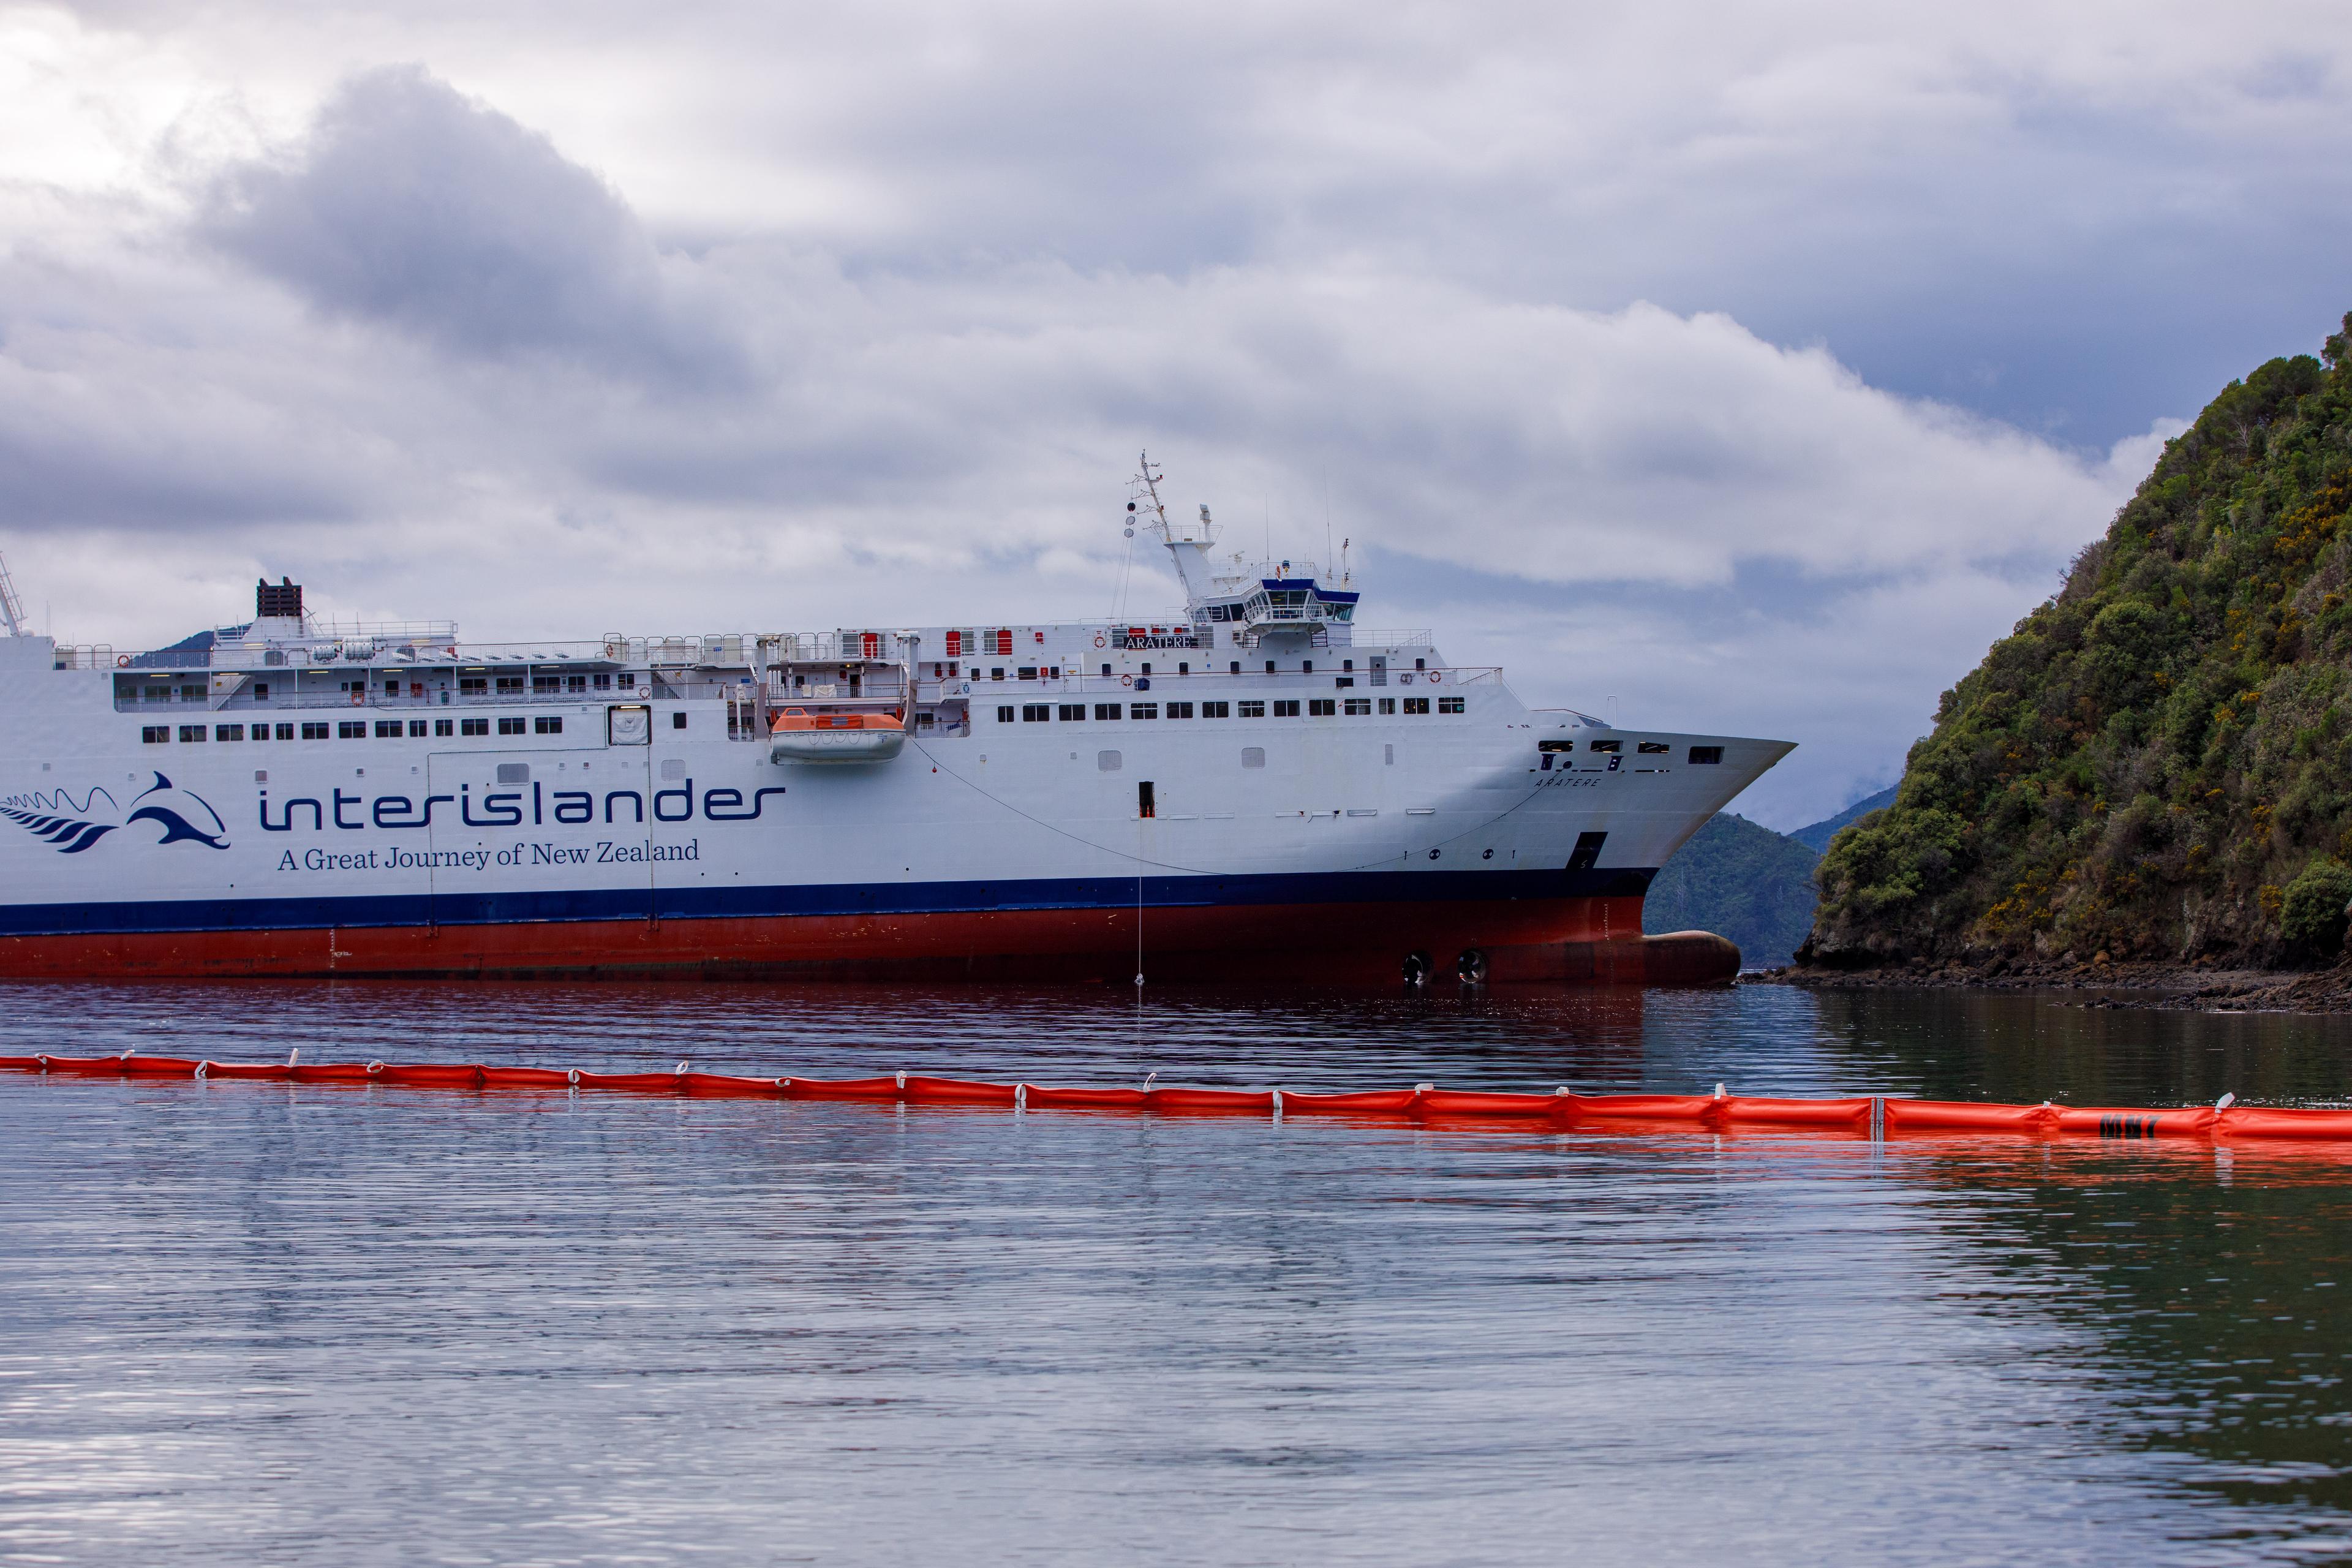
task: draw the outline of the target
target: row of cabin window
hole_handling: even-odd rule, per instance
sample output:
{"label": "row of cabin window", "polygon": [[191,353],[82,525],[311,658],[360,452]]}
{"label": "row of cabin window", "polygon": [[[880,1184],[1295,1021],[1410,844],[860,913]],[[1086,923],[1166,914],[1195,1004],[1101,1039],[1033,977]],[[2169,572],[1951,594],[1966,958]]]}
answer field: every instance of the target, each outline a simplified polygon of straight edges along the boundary
{"label": "row of cabin window", "polygon": [[[1589,741],[1588,751],[1596,753],[1614,755],[1622,752],[1622,742],[1617,739]],[[1671,746],[1665,742],[1642,741],[1636,744],[1637,753],[1643,755],[1663,755],[1671,752]],[[1575,750],[1574,741],[1540,741],[1538,750],[1545,752],[1570,752]]]}
{"label": "row of cabin window", "polygon": [[[1012,667],[1014,678],[1021,680],[1060,679],[1065,670],[1059,666]],[[934,678],[958,678],[958,663],[934,664]],[[990,667],[987,679],[995,681],[1007,679],[1007,667]],[[1300,663],[1300,673],[1311,675],[1316,668],[1313,659],[1306,659]],[[1242,674],[1242,660],[1232,660],[1229,665],[1229,674]],[[1353,673],[1356,668],[1353,658],[1345,658],[1341,666],[1343,672]],[[1112,663],[1105,662],[1099,666],[1100,674],[1108,678],[1114,673]],[[1265,660],[1265,671],[1269,674],[1277,673],[1277,660]],[[1181,675],[1191,674],[1190,661],[1180,661],[1176,670]],[[1153,673],[1150,662],[1144,662],[1139,672],[1147,677]],[[1426,669],[1426,658],[1414,659],[1415,671]],[[980,667],[973,667],[972,679],[981,679]],[[1341,680],[1338,685],[1353,685],[1352,681]],[[1384,667],[1378,673],[1388,673]]]}
{"label": "row of cabin window", "polygon": [[[610,672],[590,675],[530,677],[530,692],[537,696],[612,689],[615,678]],[[458,678],[459,695],[489,695],[492,679],[499,695],[520,695],[524,689],[522,675]],[[205,684],[184,684],[175,689],[183,702],[209,701],[209,689]],[[175,689],[165,685],[144,687],[140,697],[146,702],[170,701]],[[373,679],[340,682],[341,691],[372,691],[377,687]],[[402,696],[403,680],[389,678],[380,684],[383,696]],[[422,699],[427,689],[423,681],[406,681],[407,695]],[[268,700],[270,685],[258,681],[252,689],[256,700]],[[625,689],[635,684],[625,676],[619,678]]]}
{"label": "row of cabin window", "polygon": [[[1171,720],[1190,720],[1197,714],[1203,719],[1223,719],[1236,716],[1246,719],[1268,717],[1269,700],[1136,702],[1124,705],[1129,720],[1155,721],[1164,716]],[[1432,711],[1432,698],[1305,699],[1307,717],[1331,717],[1342,711],[1348,716],[1371,716],[1375,710],[1383,715],[1397,714],[1401,701],[1402,713],[1426,715]],[[1087,705],[1076,703],[1055,704],[1020,704],[1017,713],[1020,722],[1077,721],[1087,719]],[[1301,700],[1270,700],[1273,718],[1297,717],[1301,712]],[[1093,720],[1114,722],[1121,718],[1122,703],[1092,704]],[[1465,712],[1465,700],[1457,696],[1435,699],[1437,713],[1456,714]],[[997,709],[998,722],[1015,722],[1017,708],[1007,704]]]}
{"label": "row of cabin window", "polygon": [[[367,720],[251,724],[226,723],[213,725],[210,739],[224,742],[368,738],[372,723]],[[487,718],[373,721],[373,733],[376,739],[425,738],[430,737],[488,737],[493,721]],[[500,717],[495,721],[499,736],[562,734],[561,716]],[[142,727],[142,743],[168,743],[173,740],[173,726],[157,725]],[[189,744],[207,741],[206,725],[189,724],[177,727],[177,742]]]}
{"label": "row of cabin window", "polygon": [[[591,675],[534,675],[530,678],[531,694],[539,695],[612,689],[616,680],[625,690],[635,684],[629,676],[601,672]],[[485,695],[490,690],[486,682],[494,679],[496,693],[505,695],[520,694],[524,677],[518,675],[501,675],[494,678],[460,676],[458,682],[459,695]],[[398,696],[401,683],[397,679],[384,681],[385,694]],[[423,695],[422,683],[410,682],[411,695]]]}
{"label": "row of cabin window", "polygon": [[[1717,746],[1694,746],[1689,749],[1688,761],[1694,764],[1720,764],[1723,748]],[[1592,752],[1614,756],[1622,752],[1622,743],[1620,739],[1591,740],[1587,748]],[[1636,754],[1647,756],[1664,756],[1671,752],[1671,745],[1666,742],[1643,741],[1636,743]],[[1546,741],[1538,743],[1538,752],[1546,753],[1567,752],[1574,751],[1573,741]],[[1551,764],[1547,760],[1543,765],[1549,769]]]}

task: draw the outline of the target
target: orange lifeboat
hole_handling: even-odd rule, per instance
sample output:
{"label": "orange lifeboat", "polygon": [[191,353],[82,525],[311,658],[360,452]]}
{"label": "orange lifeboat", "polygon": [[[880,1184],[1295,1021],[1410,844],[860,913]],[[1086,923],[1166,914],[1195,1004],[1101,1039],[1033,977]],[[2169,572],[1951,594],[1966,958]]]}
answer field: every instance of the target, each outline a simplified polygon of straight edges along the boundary
{"label": "orange lifeboat", "polygon": [[771,755],[777,762],[825,763],[865,763],[888,761],[903,749],[906,734],[902,710],[859,710],[790,706],[778,712],[772,724]]}

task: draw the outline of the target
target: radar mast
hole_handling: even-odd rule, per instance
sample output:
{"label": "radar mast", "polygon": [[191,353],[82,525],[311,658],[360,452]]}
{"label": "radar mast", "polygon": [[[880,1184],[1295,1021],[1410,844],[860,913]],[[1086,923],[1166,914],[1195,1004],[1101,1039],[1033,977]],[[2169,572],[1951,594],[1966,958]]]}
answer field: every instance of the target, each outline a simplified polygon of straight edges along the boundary
{"label": "radar mast", "polygon": [[1161,479],[1144,451],[1139,457],[1139,471],[1133,480],[1128,510],[1131,522],[1139,522],[1168,550],[1186,594],[1189,609],[1197,613],[1205,597],[1213,593],[1213,585],[1206,552],[1215,540],[1209,507],[1201,505],[1198,523],[1171,521],[1158,489]]}

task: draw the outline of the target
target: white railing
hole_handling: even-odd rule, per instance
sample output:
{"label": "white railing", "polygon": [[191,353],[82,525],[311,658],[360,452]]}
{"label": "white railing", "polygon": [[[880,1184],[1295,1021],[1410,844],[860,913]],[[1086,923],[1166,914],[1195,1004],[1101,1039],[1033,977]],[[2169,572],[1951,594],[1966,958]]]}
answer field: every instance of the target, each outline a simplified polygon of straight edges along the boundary
{"label": "white railing", "polygon": [[60,670],[110,668],[117,668],[118,654],[110,645],[59,646],[54,648],[54,668]]}
{"label": "white railing", "polygon": [[[453,621],[339,621],[305,615],[303,637],[310,640],[340,642],[368,639],[435,643],[446,646],[458,640],[457,625]],[[243,641],[249,634],[250,623],[241,623],[214,628],[217,640],[232,644]]]}
{"label": "white railing", "polygon": [[1425,647],[1431,645],[1433,634],[1428,628],[1397,629],[1380,629],[1357,627],[1353,629],[1352,643],[1355,647]]}

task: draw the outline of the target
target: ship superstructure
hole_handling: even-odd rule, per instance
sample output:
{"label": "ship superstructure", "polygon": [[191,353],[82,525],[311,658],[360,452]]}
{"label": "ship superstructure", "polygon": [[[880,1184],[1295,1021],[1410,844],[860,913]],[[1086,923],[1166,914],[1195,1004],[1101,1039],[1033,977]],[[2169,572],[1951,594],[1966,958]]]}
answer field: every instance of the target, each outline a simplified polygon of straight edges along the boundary
{"label": "ship superstructure", "polygon": [[0,640],[0,703],[15,741],[0,765],[0,974],[501,973],[1007,974],[1125,979],[1142,957],[1153,973],[1309,980],[1657,978],[1720,966],[1716,950],[1641,939],[1641,898],[1656,868],[1697,827],[1790,747],[1780,742],[1615,728],[1584,713],[1528,710],[1494,669],[1450,663],[1427,632],[1366,629],[1349,571],[1217,558],[1210,512],[1172,522],[1147,461],[1127,526],[1169,551],[1188,596],[1180,613],[1112,620],[493,643],[465,641],[448,622],[337,626],[306,612],[295,584],[258,584],[254,617],[150,653],[58,646],[13,626]]}

